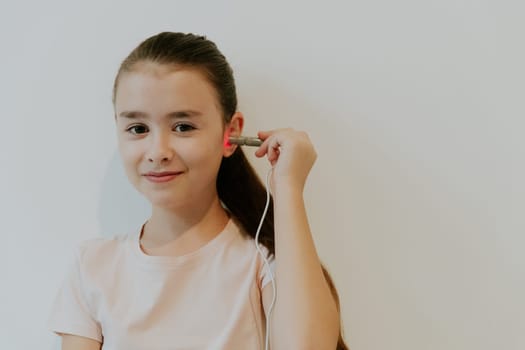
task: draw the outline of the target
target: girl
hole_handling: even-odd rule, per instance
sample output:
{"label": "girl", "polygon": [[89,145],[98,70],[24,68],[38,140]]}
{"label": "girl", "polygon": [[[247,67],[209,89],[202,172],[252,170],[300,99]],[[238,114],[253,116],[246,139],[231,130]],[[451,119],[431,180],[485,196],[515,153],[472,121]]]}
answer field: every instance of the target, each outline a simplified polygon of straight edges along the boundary
{"label": "girl", "polygon": [[[58,295],[50,319],[51,330],[62,336],[62,350],[205,349],[268,349],[268,340],[272,349],[346,349],[340,333],[339,302],[330,278],[319,261],[307,220],[302,193],[307,176],[316,158],[316,154],[306,134],[289,129],[259,132],[258,136],[263,142],[255,152],[257,157],[266,157],[272,166],[271,183],[273,201],[257,238],[263,247],[260,255],[254,241],[267,192],[239,147],[228,142],[230,136],[241,136],[244,117],[238,110],[232,70],[215,44],[200,36],[178,33],[161,33],[144,41],[123,61],[115,80],[113,95],[119,150],[129,180],[152,204],[151,218],[135,232],[110,239],[92,239],[80,245],[73,265]],[[264,263],[263,256],[270,260],[270,264]],[[274,301],[274,285],[278,293]]]}

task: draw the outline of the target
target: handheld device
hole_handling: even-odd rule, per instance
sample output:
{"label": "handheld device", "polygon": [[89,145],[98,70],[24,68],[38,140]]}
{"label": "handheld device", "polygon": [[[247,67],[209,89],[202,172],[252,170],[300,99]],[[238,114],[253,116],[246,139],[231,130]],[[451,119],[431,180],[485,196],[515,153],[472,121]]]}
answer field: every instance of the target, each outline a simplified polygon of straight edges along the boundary
{"label": "handheld device", "polygon": [[263,141],[260,139],[256,137],[243,137],[245,136],[236,137],[230,136],[227,141],[231,144],[253,146],[257,147],[261,145]]}

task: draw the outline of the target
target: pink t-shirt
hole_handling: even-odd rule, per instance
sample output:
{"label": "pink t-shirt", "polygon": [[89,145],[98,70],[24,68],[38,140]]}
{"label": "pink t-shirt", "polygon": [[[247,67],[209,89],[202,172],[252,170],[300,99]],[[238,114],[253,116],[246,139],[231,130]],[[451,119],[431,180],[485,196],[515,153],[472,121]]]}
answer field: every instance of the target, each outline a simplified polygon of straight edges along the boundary
{"label": "pink t-shirt", "polygon": [[260,291],[271,280],[262,259],[257,252],[253,239],[242,233],[234,221],[230,220],[222,232],[212,240],[195,252],[180,257],[150,256],[145,254],[139,246],[139,231],[111,239],[99,238],[83,242],[76,253],[75,260],[56,299],[49,322],[51,331],[88,337],[103,342],[103,350],[222,349],[260,349],[264,348],[265,320]]}

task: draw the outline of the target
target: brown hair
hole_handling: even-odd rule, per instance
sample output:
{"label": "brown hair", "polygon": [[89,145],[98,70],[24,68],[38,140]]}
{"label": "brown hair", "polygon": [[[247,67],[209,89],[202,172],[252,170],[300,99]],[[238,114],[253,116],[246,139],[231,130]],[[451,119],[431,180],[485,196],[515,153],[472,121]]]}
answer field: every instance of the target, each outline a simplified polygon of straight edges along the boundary
{"label": "brown hair", "polygon": [[[115,79],[113,90],[113,101],[114,103],[120,75],[125,72],[133,71],[135,65],[140,62],[150,62],[169,65],[178,65],[196,68],[203,72],[214,88],[223,113],[224,122],[228,123],[237,109],[237,100],[235,84],[232,70],[226,59],[214,43],[202,36],[191,34],[167,32],[162,32],[147,39],[132,51],[122,63]],[[266,189],[239,146],[234,153],[229,157],[223,157],[219,170],[216,184],[219,198],[242,226],[246,233],[254,238],[266,200]],[[260,233],[259,240],[269,251],[270,256],[275,254],[273,203],[271,203]],[[323,266],[323,272],[339,309],[339,300],[337,291],[329,274]],[[336,350],[348,350],[340,333]]]}

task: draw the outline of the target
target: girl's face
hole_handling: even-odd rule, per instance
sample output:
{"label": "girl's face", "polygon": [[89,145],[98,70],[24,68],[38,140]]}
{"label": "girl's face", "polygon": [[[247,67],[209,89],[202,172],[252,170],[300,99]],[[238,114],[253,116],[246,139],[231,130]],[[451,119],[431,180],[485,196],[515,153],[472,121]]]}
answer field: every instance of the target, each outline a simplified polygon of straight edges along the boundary
{"label": "girl's face", "polygon": [[229,125],[225,127],[221,110],[213,87],[198,70],[189,68],[174,69],[174,67],[152,63],[139,63],[134,71],[124,73],[120,76],[115,98],[115,108],[119,149],[127,175],[131,183],[155,206],[174,208],[190,205],[208,205],[216,196],[216,178],[222,157],[232,155],[234,148],[225,144],[224,140],[229,133],[239,134],[242,127],[242,116],[236,114]]}

